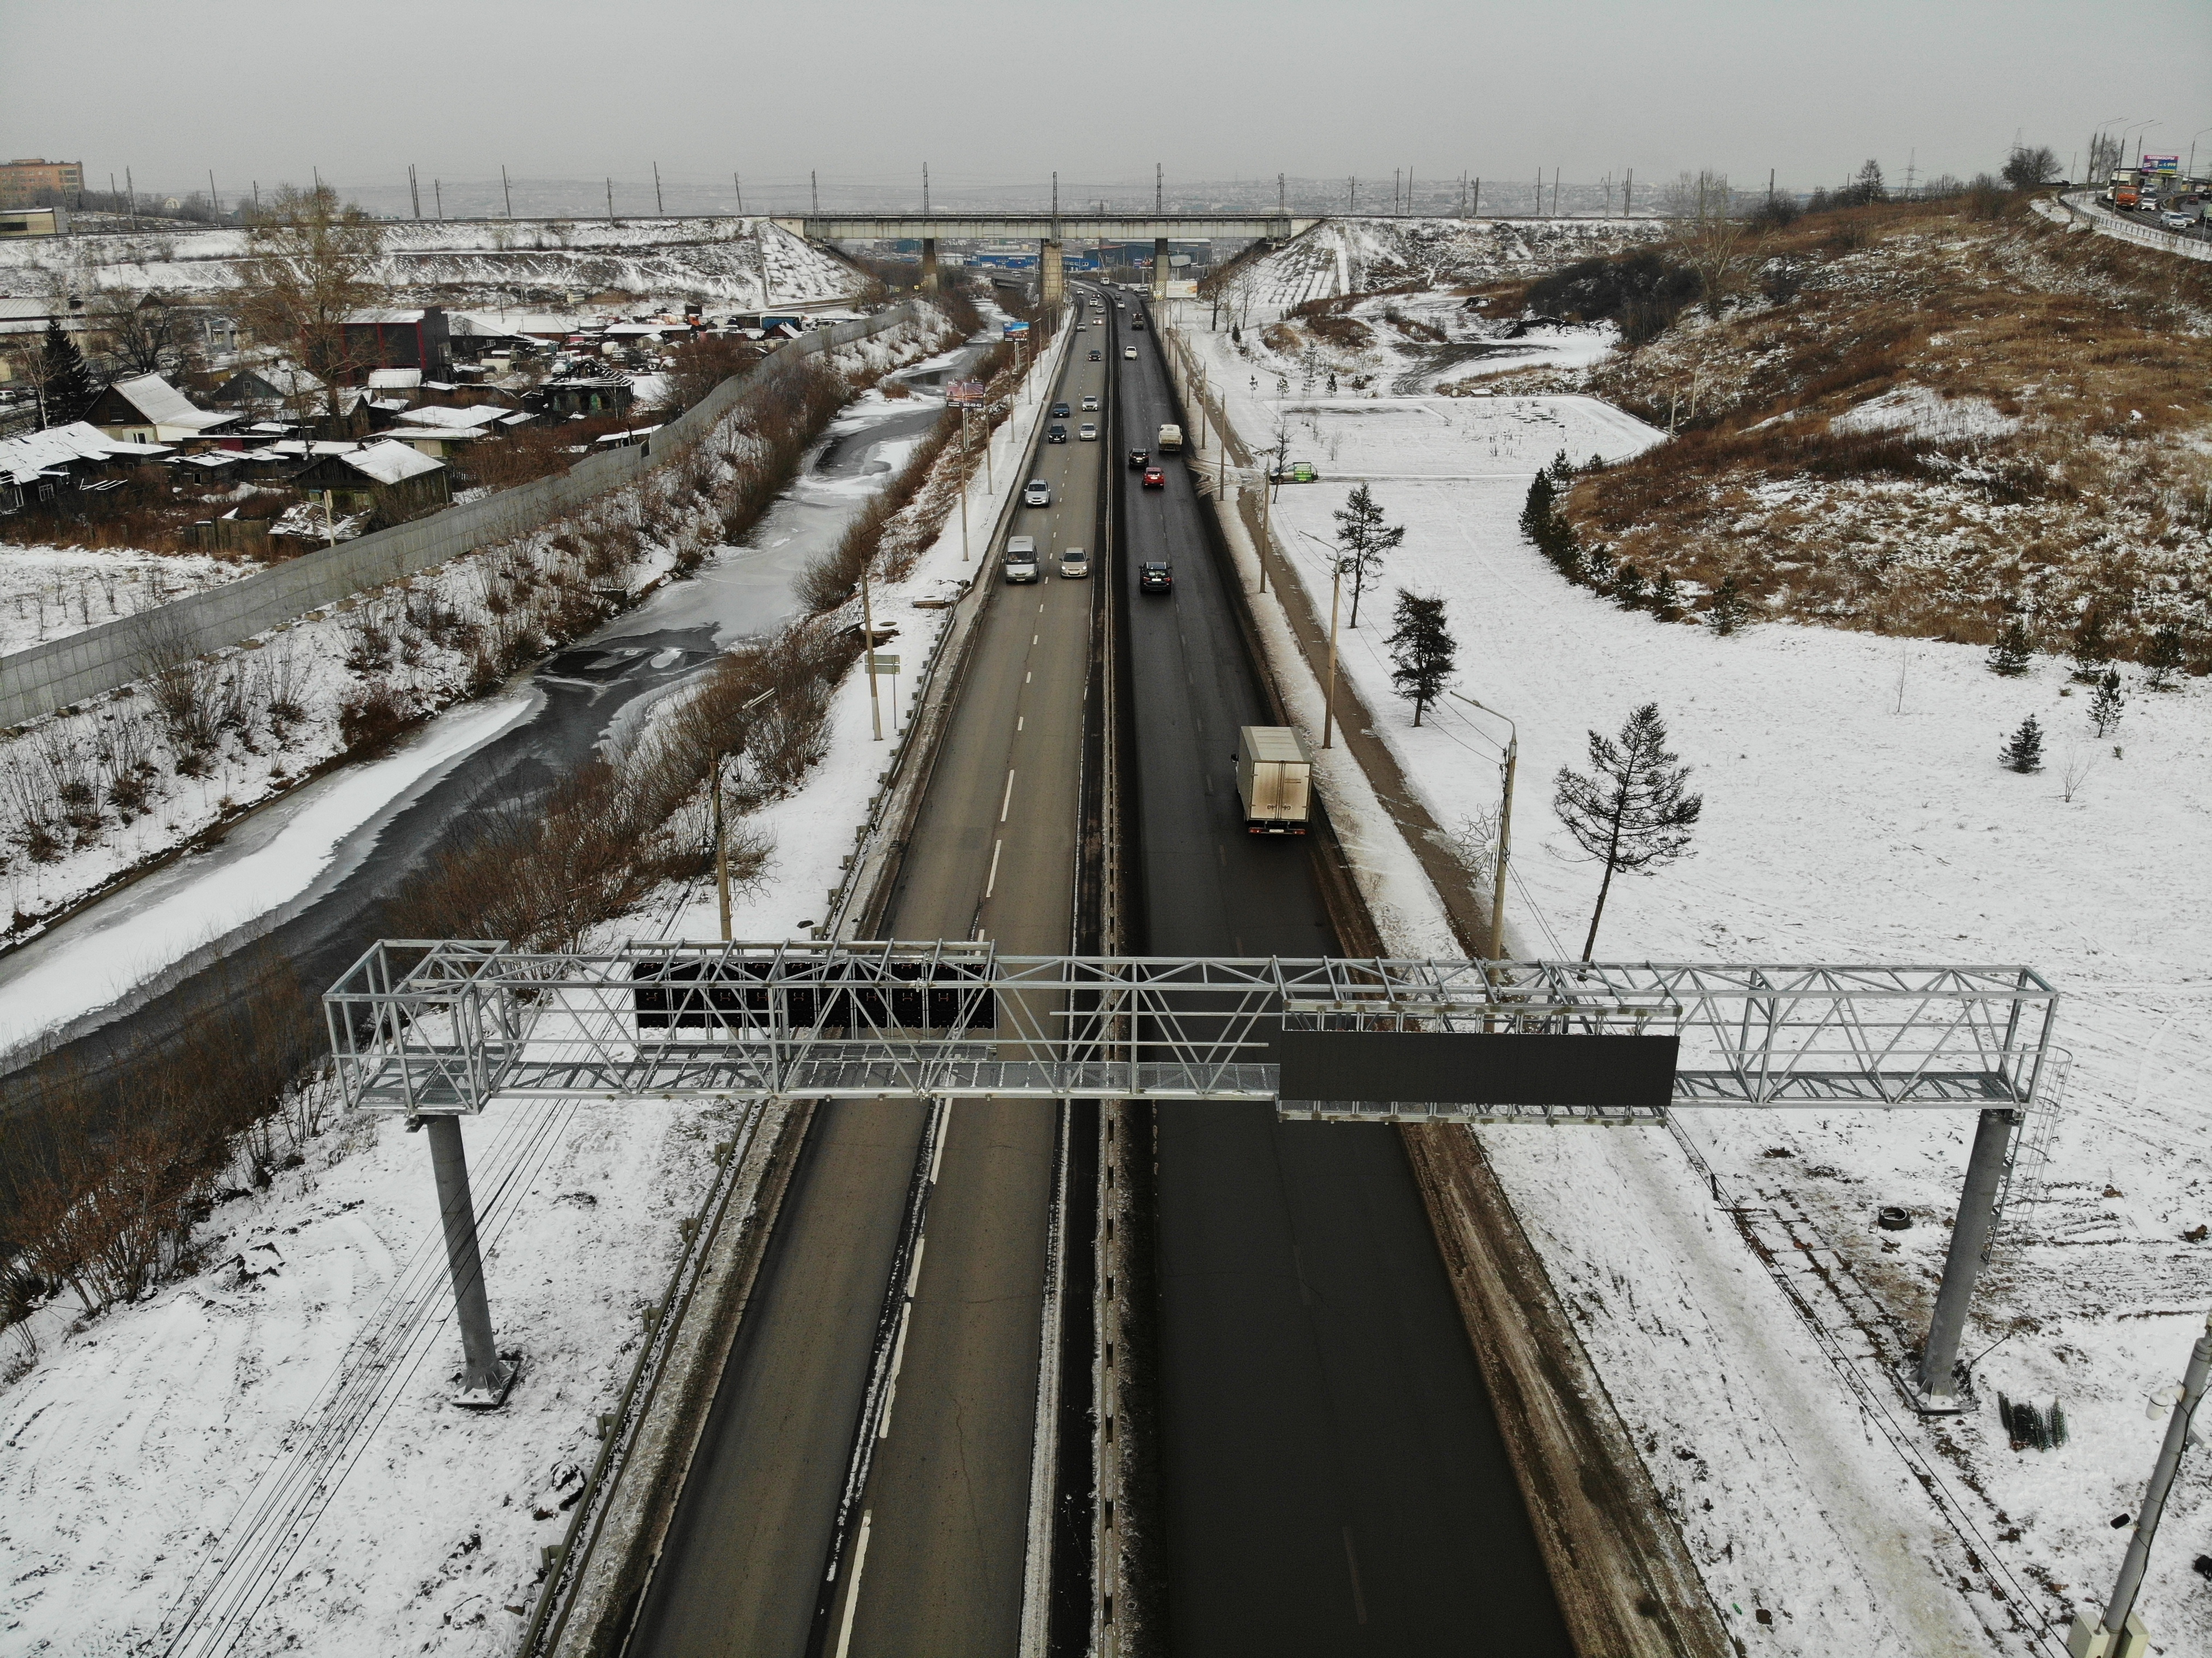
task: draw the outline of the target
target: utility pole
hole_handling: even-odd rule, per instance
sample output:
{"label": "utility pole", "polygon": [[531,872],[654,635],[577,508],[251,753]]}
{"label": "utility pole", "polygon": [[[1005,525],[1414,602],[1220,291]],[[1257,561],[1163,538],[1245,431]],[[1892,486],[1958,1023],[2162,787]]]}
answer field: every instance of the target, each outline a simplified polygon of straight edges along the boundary
{"label": "utility pole", "polygon": [[511,222],[514,217],[511,194],[511,186],[505,165],[501,164],[501,170],[503,197],[505,201],[507,216]]}
{"label": "utility pole", "polygon": [[925,217],[928,216],[930,210],[930,187],[928,163],[925,161],[922,164],[922,213]]}
{"label": "utility pole", "polygon": [[2212,1376],[2212,1316],[2208,1316],[2205,1331],[2194,1343],[2182,1386],[2175,1391],[2172,1412],[2114,1592],[2098,1627],[2088,1629],[2086,1614],[2077,1613],[2068,1645],[2069,1653],[2082,1658],[2136,1658],[2149,1647],[2148,1634],[2132,1612],[2147,1566],[2148,1552],[2191,1432],[2193,1416],[2207,1389],[2208,1376]]}
{"label": "utility pole", "polygon": [[810,170],[810,181],[811,211],[813,216],[819,216],[818,179],[818,171]]}
{"label": "utility pole", "polygon": [[[727,942],[732,938],[732,897],[727,857],[723,799],[723,768],[728,756],[726,751],[717,750],[713,774],[712,806],[715,864],[721,940]],[[740,717],[774,695],[773,689],[761,691],[739,707]]]}
{"label": "utility pole", "polygon": [[126,165],[125,185],[131,226],[134,231],[137,228],[136,213],[135,181],[132,177],[131,169]]}
{"label": "utility pole", "polygon": [[[1771,167],[1769,185],[1767,194],[1767,200],[1770,205],[1774,202],[1775,195],[1776,169]],[[1910,167],[1908,167],[1908,176],[1910,173]]]}
{"label": "utility pole", "polygon": [[1534,202],[1532,210],[1532,217],[1542,217],[1543,190],[1541,176],[1541,169],[1540,165],[1536,177]]}
{"label": "utility pole", "polygon": [[1474,179],[1472,197],[1472,215],[1475,219],[1480,219],[1480,192],[1481,181],[1479,175]]}
{"label": "utility pole", "polygon": [[1623,208],[1623,216],[1625,219],[1630,216],[1631,209],[1631,197],[1632,193],[1633,168],[1626,169],[1624,186]]}
{"label": "utility pole", "polygon": [[419,183],[416,166],[410,163],[410,185],[413,216],[418,222],[421,219],[419,192]]}
{"label": "utility pole", "polygon": [[963,562],[968,562],[970,553],[968,497],[971,483],[968,465],[969,448],[969,434],[970,406],[963,403],[961,407],[962,479],[960,502],[963,542]]}
{"label": "utility pole", "polygon": [[1287,205],[1285,176],[1283,173],[1279,172],[1279,216],[1287,218]]}
{"label": "utility pole", "polygon": [[605,179],[608,222],[612,225],[615,218],[614,209],[611,197],[611,176]]}
{"label": "utility pole", "polygon": [[652,163],[656,197],[656,216],[665,217],[664,197],[656,160]]}
{"label": "utility pole", "polygon": [[733,171],[732,177],[737,204],[737,210],[739,216],[743,216],[744,212],[743,200],[741,175],[738,172]]}
{"label": "utility pole", "polygon": [[1342,567],[1341,556],[1332,556],[1332,604],[1328,650],[1328,665],[1325,705],[1324,739],[1322,747],[1325,750],[1333,746],[1334,700],[1337,677],[1338,645],[1338,625]]}
{"label": "utility pole", "polygon": [[220,198],[216,187],[215,176],[210,168],[208,174],[210,180],[210,209],[220,214]]}
{"label": "utility pole", "polygon": [[1401,212],[1401,169],[1394,168],[1393,179],[1393,202],[1392,213],[1393,216],[1399,216]]}
{"label": "utility pole", "polygon": [[1560,169],[1555,165],[1553,196],[1553,217],[1559,217],[1559,178]]}
{"label": "utility pole", "polygon": [[869,684],[874,741],[881,742],[884,737],[877,681],[875,643],[872,623],[872,613],[867,569],[864,565],[860,579],[860,586],[863,601],[866,641],[866,669]]}
{"label": "utility pole", "polygon": [[1164,163],[1156,161],[1156,191],[1155,212],[1157,216],[1164,213]]}
{"label": "utility pole", "polygon": [[1357,206],[1357,183],[1356,175],[1348,178],[1349,195],[1347,212],[1351,215],[1356,215]]}
{"label": "utility pole", "polygon": [[[442,204],[441,180],[434,176],[434,201],[438,221],[443,222]],[[256,201],[258,209],[258,180],[256,185]]]}

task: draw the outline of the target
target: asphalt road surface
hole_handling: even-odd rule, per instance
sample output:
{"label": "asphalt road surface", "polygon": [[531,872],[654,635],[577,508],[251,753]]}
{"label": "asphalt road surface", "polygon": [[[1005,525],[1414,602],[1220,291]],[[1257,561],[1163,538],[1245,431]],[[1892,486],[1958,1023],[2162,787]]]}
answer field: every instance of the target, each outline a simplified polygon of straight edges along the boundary
{"label": "asphalt road surface", "polygon": [[[1571,1651],[1397,1131],[1386,1127],[1279,1122],[1267,1105],[1164,1103],[1157,1109],[1162,1490],[1169,1649],[1206,1657],[1495,1650],[1537,1658]],[[1273,722],[1236,621],[1226,574],[1208,549],[1188,468],[1170,463],[1165,489],[1148,490],[1124,467],[1122,573],[1132,655],[1127,726],[1135,751],[1139,887],[1132,947],[1144,953],[1310,957],[1337,950],[1304,839],[1251,837],[1243,830],[1231,758],[1242,725]],[[1154,333],[1146,331],[1133,362],[1115,355],[1122,446],[1142,443],[1173,414]],[[1136,564],[1164,556],[1175,570],[1170,596],[1137,592]]]}
{"label": "asphalt road surface", "polygon": [[[1036,1409],[1047,1214],[1058,1111],[1039,1102],[961,1101],[949,1109],[889,1412],[827,1606],[820,1592],[926,1112],[921,1106],[842,1102],[820,1108],[629,1650],[647,1655],[1013,1655],[1018,1646]],[[1037,538],[1042,579],[994,592],[893,901],[891,932],[901,938],[989,938],[1012,954],[1055,953],[1071,947],[1085,681],[1096,582],[1058,578],[1060,552],[1091,543],[1103,446],[1075,440],[1082,394],[1103,392],[1107,371],[1077,349],[1054,394],[1072,404],[1068,444],[1040,446],[1033,471],[1054,486],[1051,507],[1018,511],[1010,529]],[[996,544],[980,564],[978,580],[1000,580]]]}

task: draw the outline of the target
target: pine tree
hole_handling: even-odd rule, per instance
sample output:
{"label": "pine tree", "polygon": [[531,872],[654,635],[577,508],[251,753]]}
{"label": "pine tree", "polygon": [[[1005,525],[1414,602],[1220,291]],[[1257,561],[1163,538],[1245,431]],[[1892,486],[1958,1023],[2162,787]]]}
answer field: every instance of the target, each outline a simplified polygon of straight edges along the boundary
{"label": "pine tree", "polygon": [[2116,669],[2108,669],[2098,681],[2088,714],[2097,736],[2101,738],[2107,737],[2120,725],[2124,710],[2125,698],[2122,689],[2120,676]]}
{"label": "pine tree", "polygon": [[1632,562],[1620,564],[1613,575],[1612,586],[1613,595],[1624,608],[1633,610],[1643,608],[1650,597],[1650,590],[1645,579]]}
{"label": "pine tree", "polygon": [[43,343],[43,361],[40,374],[46,424],[61,425],[82,420],[96,401],[100,392],[76,344],[55,320],[48,323]]}
{"label": "pine tree", "polygon": [[1556,489],[1547,471],[1540,471],[1532,481],[1519,521],[1521,532],[1540,550],[1544,548],[1547,529],[1552,518]]}
{"label": "pine tree", "polygon": [[1746,619],[1746,606],[1736,579],[1731,574],[1723,578],[1706,611],[1707,620],[1717,633],[1724,636],[1730,635],[1743,625]]}
{"label": "pine tree", "polygon": [[1391,677],[1397,692],[1414,704],[1414,726],[1420,726],[1425,708],[1439,699],[1455,666],[1456,644],[1445,623],[1445,602],[1442,598],[1417,595],[1401,588],[1398,592],[1394,618],[1396,627],[1387,641],[1395,665]]}
{"label": "pine tree", "polygon": [[2001,762],[2008,768],[2024,774],[2039,771],[2042,768],[2042,752],[2043,737],[2039,722],[2032,714],[2026,718],[2017,730],[2000,750]]}
{"label": "pine tree", "polygon": [[1653,613],[1660,621],[1671,623],[1679,620],[1682,613],[1682,604],[1679,587],[1669,572],[1662,569],[1651,587],[1650,604]]}
{"label": "pine tree", "polygon": [[2075,664],[2071,677],[2079,683],[2094,684],[2099,680],[2112,657],[2106,620],[2102,606],[2094,603],[2085,611],[2076,630],[2073,644]]}
{"label": "pine tree", "polygon": [[2010,615],[1996,641],[1992,645],[1986,659],[1986,665],[1990,671],[2002,677],[2019,677],[2027,672],[2033,656],[2033,644],[2025,618],[2016,611]]}
{"label": "pine tree", "polygon": [[1684,792],[1690,770],[1666,747],[1668,734],[1655,702],[1641,706],[1625,721],[1618,744],[1594,730],[1589,732],[1589,777],[1562,767],[1555,779],[1554,808],[1566,829],[1587,853],[1604,861],[1605,871],[1582,959],[1589,961],[1613,873],[1651,871],[1685,854],[1702,810],[1702,797]]}
{"label": "pine tree", "polygon": [[1575,475],[1575,470],[1563,446],[1548,469],[1555,486],[1563,488],[1571,483]]}
{"label": "pine tree", "polygon": [[1350,627],[1358,628],[1360,601],[1364,587],[1378,580],[1383,568],[1383,556],[1397,548],[1404,541],[1405,526],[1384,525],[1382,510],[1364,483],[1349,493],[1345,507],[1333,513],[1339,526],[1335,537],[1340,550],[1340,565],[1342,574],[1351,577],[1353,589]]}
{"label": "pine tree", "polygon": [[2181,666],[2184,658],[2182,634],[2178,627],[2169,624],[2160,629],[2154,634],[2144,658],[2146,687],[2154,692],[2168,689],[2172,675]]}

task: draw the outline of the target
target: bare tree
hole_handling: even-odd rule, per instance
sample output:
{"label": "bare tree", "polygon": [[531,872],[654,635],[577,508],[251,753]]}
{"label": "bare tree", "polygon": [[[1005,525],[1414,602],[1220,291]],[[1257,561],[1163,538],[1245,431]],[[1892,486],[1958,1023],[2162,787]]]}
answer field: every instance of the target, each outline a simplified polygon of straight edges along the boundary
{"label": "bare tree", "polygon": [[191,315],[162,290],[155,288],[139,296],[126,289],[105,290],[92,309],[92,324],[96,344],[106,353],[118,375],[137,376],[171,372],[183,366],[194,343]]}
{"label": "bare tree", "polygon": [[1705,306],[1710,314],[1718,315],[1728,296],[1739,286],[1751,261],[1743,246],[1746,222],[1733,211],[1733,195],[1726,175],[1708,169],[1694,175],[1684,172],[1667,191],[1667,208],[1673,224],[1671,240],[1676,258],[1698,274]]}
{"label": "bare tree", "polygon": [[1565,828],[1587,854],[1603,860],[1605,871],[1582,959],[1590,961],[1612,878],[1617,870],[1641,873],[1684,856],[1702,811],[1702,797],[1685,793],[1689,768],[1677,764],[1678,756],[1667,749],[1668,733],[1656,703],[1646,703],[1625,721],[1618,743],[1593,730],[1588,735],[1592,775],[1585,776],[1563,766],[1555,778],[1554,808]]}
{"label": "bare tree", "polygon": [[2001,171],[2001,175],[2008,186],[2014,191],[2030,191],[2056,177],[2059,169],[2056,154],[2049,146],[2030,147],[2017,144],[2011,151]]}
{"label": "bare tree", "polygon": [[323,382],[327,413],[335,420],[340,412],[339,380],[361,366],[347,338],[345,319],[382,301],[386,290],[373,275],[382,248],[382,231],[366,212],[353,204],[343,205],[329,186],[303,191],[288,185],[252,222],[247,254],[236,266],[234,302],[242,327],[258,343],[280,348]]}

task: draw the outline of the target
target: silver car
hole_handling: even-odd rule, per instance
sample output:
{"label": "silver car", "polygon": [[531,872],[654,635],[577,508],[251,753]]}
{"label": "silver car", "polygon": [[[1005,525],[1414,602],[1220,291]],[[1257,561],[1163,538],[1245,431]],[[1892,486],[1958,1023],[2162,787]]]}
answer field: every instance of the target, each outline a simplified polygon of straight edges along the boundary
{"label": "silver car", "polygon": [[1078,436],[1079,441],[1094,441],[1097,440],[1098,433],[1097,426],[1091,422],[1084,422],[1079,427]]}
{"label": "silver car", "polygon": [[1070,547],[1064,550],[1060,556],[1060,573],[1063,579],[1086,579],[1091,572],[1087,550],[1080,547]]}
{"label": "silver car", "polygon": [[1024,506],[1030,507],[1044,507],[1051,505],[1051,491],[1048,483],[1041,479],[1031,479],[1026,486],[1024,494]]}

